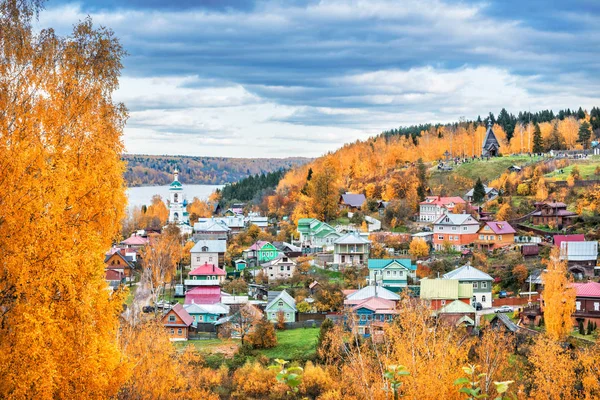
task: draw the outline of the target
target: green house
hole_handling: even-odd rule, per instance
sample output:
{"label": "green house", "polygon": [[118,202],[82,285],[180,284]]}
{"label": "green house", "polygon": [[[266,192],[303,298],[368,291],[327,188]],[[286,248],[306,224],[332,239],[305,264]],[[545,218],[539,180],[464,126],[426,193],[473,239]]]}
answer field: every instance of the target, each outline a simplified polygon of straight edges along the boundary
{"label": "green house", "polygon": [[278,256],[279,252],[277,248],[272,244],[268,242],[264,241],[258,241],[249,248],[243,251],[245,260],[255,260],[259,264],[265,263],[274,259]]}
{"label": "green house", "polygon": [[298,221],[297,231],[299,232],[301,244],[316,247],[323,247],[325,248],[333,246],[334,241],[343,236],[330,225],[313,218],[303,218]]}
{"label": "green house", "polygon": [[381,286],[388,287],[406,287],[408,284],[408,277],[415,278],[416,274],[416,265],[412,264],[411,259],[368,259],[369,279],[369,283],[374,284],[376,283]]}
{"label": "green house", "polygon": [[197,304],[193,303],[184,305],[184,309],[188,312],[188,314],[194,318],[193,326],[196,327],[198,323],[209,323],[213,324],[220,318],[228,314],[229,312],[229,306],[220,303],[212,304]]}
{"label": "green house", "polygon": [[247,263],[245,260],[241,259],[235,261],[235,266],[237,271],[242,271],[246,268],[247,264]]}
{"label": "green house", "polygon": [[266,305],[265,311],[267,315],[267,319],[272,322],[277,322],[279,313],[283,313],[286,322],[296,322],[296,303],[294,299],[284,290],[283,290],[270,302]]}

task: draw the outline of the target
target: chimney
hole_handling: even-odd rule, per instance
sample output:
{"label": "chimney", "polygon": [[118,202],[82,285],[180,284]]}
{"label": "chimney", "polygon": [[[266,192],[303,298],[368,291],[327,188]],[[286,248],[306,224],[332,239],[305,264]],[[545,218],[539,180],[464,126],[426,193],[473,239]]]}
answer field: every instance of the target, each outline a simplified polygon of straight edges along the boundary
{"label": "chimney", "polygon": [[212,267],[213,273],[215,270],[215,266],[213,263]]}

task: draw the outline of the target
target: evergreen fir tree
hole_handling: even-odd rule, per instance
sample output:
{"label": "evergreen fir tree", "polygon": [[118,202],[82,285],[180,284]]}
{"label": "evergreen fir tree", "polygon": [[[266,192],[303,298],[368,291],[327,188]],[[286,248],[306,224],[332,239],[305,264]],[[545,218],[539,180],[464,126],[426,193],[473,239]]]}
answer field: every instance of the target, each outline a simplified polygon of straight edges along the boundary
{"label": "evergreen fir tree", "polygon": [[480,178],[478,178],[474,187],[473,198],[473,202],[476,203],[480,203],[484,200],[485,196],[485,188]]}
{"label": "evergreen fir tree", "polygon": [[580,106],[577,112],[577,118],[580,119],[584,119],[585,117],[585,113],[584,111]]}
{"label": "evergreen fir tree", "polygon": [[590,124],[586,121],[584,121],[580,126],[578,134],[578,138],[577,142],[582,144],[583,148],[585,149],[589,148],[589,144],[591,136]]}
{"label": "evergreen fir tree", "polygon": [[534,126],[533,143],[533,153],[542,153],[543,151],[543,145],[540,127],[536,122]]}
{"label": "evergreen fir tree", "polygon": [[421,201],[425,199],[426,195],[427,187],[426,167],[423,162],[423,161],[420,157],[417,162],[417,176],[419,181],[419,185],[417,189],[417,193]]}

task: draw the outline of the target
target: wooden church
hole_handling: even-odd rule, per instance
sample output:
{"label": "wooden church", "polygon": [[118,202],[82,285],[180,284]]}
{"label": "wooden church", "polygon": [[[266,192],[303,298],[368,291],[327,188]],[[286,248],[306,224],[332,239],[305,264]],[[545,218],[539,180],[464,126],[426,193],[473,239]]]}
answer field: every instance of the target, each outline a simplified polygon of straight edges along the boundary
{"label": "wooden church", "polygon": [[484,141],[483,140],[482,155],[484,157],[495,157],[499,155],[499,149],[500,145],[492,129],[492,123],[490,119],[488,126]]}

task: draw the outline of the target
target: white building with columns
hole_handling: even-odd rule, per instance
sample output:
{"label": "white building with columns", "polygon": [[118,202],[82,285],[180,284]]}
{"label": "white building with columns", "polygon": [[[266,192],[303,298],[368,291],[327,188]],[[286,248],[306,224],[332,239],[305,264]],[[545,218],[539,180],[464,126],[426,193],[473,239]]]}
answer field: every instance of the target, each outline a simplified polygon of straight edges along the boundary
{"label": "white building with columns", "polygon": [[169,188],[169,204],[168,202],[169,214],[168,223],[177,225],[179,228],[182,234],[193,234],[193,229],[189,223],[189,216],[187,210],[187,201],[183,189],[183,185],[179,182],[178,177],[179,171],[175,168],[174,175],[174,179]]}

